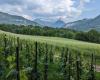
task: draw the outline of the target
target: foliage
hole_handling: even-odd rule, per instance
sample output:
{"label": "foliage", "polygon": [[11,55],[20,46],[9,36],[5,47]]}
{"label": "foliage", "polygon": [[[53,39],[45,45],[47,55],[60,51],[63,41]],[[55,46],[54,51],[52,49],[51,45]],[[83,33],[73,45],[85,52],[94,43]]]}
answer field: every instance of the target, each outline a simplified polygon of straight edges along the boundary
{"label": "foliage", "polygon": [[13,25],[15,24],[12,25],[8,24],[10,25],[4,24],[0,24],[0,30],[11,32],[19,34],[35,35],[38,36],[45,36],[60,37],[72,39],[80,40],[90,42],[96,43],[100,43],[100,33],[95,30],[91,30],[87,32],[81,32],[69,29],[61,28],[56,28],[46,27],[48,26],[44,27],[37,26],[27,25],[29,26],[21,25]]}
{"label": "foliage", "polygon": [[[55,46],[50,44],[46,43],[35,42],[28,39],[28,40],[20,38],[15,37],[10,35],[10,36],[4,34],[0,34],[0,43],[1,41],[0,50],[0,80],[67,80],[65,79],[74,80],[87,80],[89,76],[91,67],[91,61],[90,61],[85,60],[85,56],[78,50],[74,50],[71,48]],[[53,56],[53,59],[51,59],[51,56]],[[93,63],[92,66],[93,68]],[[90,53],[89,55],[91,55]],[[91,56],[90,59],[91,60]]]}

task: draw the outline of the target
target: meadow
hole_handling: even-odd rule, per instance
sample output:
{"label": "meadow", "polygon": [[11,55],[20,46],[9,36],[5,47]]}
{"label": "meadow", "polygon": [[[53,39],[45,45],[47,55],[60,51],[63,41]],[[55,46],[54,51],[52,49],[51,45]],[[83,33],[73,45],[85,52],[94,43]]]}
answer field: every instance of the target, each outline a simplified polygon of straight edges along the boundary
{"label": "meadow", "polygon": [[[99,65],[100,63],[100,44],[92,43],[85,42],[71,39],[54,37],[35,36],[26,35],[16,34],[8,32],[0,31],[0,43],[1,41],[0,49],[0,53],[4,53],[2,54],[0,54],[0,56],[4,56],[0,58],[0,62],[2,63],[0,66],[1,66],[1,76],[0,78],[3,80],[8,79],[6,80],[38,80],[37,78],[38,76],[39,80],[67,80],[65,79],[72,80],[86,80],[89,78],[90,80],[94,79],[93,75],[91,78],[91,75],[96,73],[95,71],[95,67],[92,66],[97,65]],[[100,74],[98,72],[97,75],[96,80],[98,80],[100,79],[98,75]],[[32,78],[33,75],[35,79]],[[4,63],[6,63],[6,65],[3,64]],[[16,75],[17,74],[17,78]],[[19,78],[20,75],[20,79]],[[17,70],[17,73],[16,72]],[[4,77],[5,76],[7,77]]]}
{"label": "meadow", "polygon": [[78,50],[89,50],[96,51],[96,54],[99,55],[100,55],[99,52],[100,54],[100,44],[92,43],[81,41],[71,39],[63,38],[55,37],[51,37],[37,36],[24,35],[11,33],[9,32],[1,31],[0,29],[0,34],[4,34],[3,33],[9,36],[19,37],[21,39],[30,40],[31,41],[35,41],[43,43],[53,44],[52,45],[64,47],[65,45],[65,47],[76,48],[77,49],[78,47]]}

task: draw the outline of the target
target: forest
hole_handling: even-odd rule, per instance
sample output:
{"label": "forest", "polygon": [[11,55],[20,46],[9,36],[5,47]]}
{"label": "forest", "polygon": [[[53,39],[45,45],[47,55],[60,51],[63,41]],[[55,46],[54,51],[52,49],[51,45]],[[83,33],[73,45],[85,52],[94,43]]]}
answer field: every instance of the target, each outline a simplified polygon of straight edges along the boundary
{"label": "forest", "polygon": [[55,37],[59,37],[73,39],[84,41],[96,43],[100,43],[100,32],[97,31],[93,29],[89,31],[85,32],[72,30],[73,29],[59,28],[53,28],[45,26],[46,27],[37,26],[27,25],[29,26],[21,25],[17,25],[11,24],[13,25],[9,24],[0,24],[0,29],[6,31],[19,34],[33,35],[40,36],[44,36]]}

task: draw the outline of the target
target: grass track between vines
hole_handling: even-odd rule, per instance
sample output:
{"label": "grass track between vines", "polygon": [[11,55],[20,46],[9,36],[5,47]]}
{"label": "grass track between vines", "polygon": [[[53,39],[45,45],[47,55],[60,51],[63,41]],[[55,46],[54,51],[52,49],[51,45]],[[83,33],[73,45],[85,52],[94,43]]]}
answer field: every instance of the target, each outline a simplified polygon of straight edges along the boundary
{"label": "grass track between vines", "polygon": [[[19,37],[21,39],[23,39],[31,41],[35,41],[39,42],[43,43],[42,42],[50,44],[57,46],[64,47],[73,48],[71,49],[76,49],[82,52],[87,52],[87,51],[91,53],[95,53],[98,58],[100,58],[100,44],[92,43],[81,41],[70,39],[65,38],[53,37],[38,36],[25,35],[12,33],[3,31],[0,30],[0,34],[5,34],[10,36]],[[99,63],[100,61],[96,61]]]}

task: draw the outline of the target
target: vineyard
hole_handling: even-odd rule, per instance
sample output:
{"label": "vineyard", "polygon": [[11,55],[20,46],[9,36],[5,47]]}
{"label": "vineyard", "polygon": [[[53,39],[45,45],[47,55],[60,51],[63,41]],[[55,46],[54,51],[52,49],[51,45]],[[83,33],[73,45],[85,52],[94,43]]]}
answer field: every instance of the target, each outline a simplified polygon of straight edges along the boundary
{"label": "vineyard", "polygon": [[[31,40],[28,36],[27,38],[29,39],[22,38],[22,36],[20,36],[13,34],[13,36],[10,32],[9,36],[7,33],[1,31],[0,36],[0,80],[100,80],[100,78],[97,77],[96,73],[96,64],[100,64],[99,57],[100,59],[100,53],[99,55],[100,49],[99,51],[100,47],[98,44],[94,44],[97,45],[96,47],[92,44],[83,42],[83,43],[90,45],[85,51],[85,49],[86,47],[77,46],[78,44],[82,42],[80,42],[76,44],[72,41],[73,45],[71,45],[67,44],[66,46],[62,46],[54,45],[54,43],[46,41],[36,40]],[[59,43],[59,45],[64,45],[60,43]],[[83,45],[82,43],[81,45]]]}

